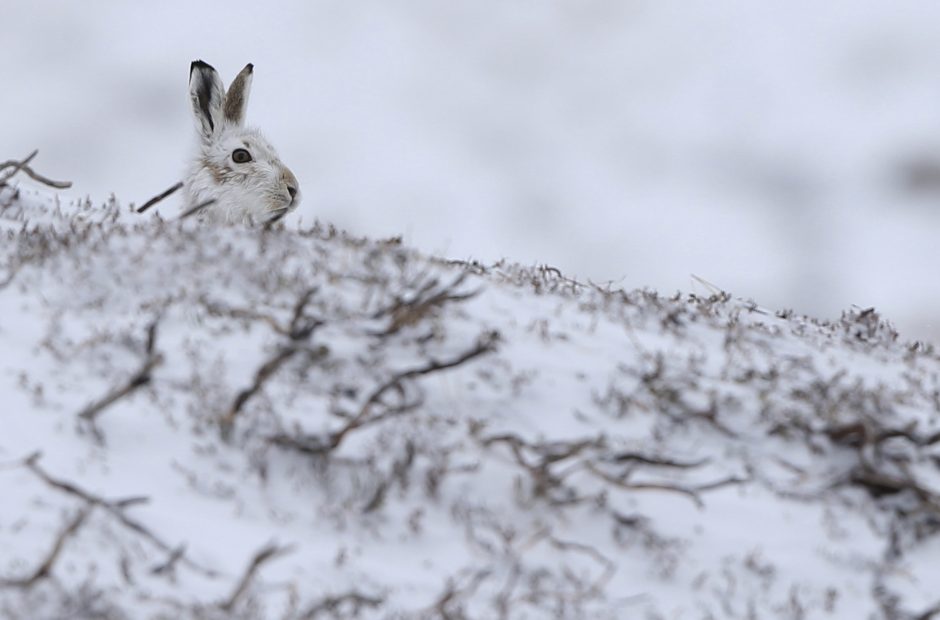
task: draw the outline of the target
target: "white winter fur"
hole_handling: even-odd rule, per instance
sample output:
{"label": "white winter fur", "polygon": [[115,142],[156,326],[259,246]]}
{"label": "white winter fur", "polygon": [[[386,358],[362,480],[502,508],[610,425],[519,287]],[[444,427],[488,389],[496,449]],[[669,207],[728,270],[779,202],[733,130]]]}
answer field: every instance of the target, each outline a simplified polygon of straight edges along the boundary
{"label": "white winter fur", "polygon": [[[190,82],[190,99],[199,140],[198,153],[191,162],[185,181],[185,209],[190,210],[210,200],[215,201],[200,212],[200,217],[208,221],[242,223],[261,223],[279,219],[298,206],[300,199],[299,185],[295,176],[281,161],[274,149],[258,130],[244,126],[245,113],[253,72],[252,64],[247,65],[234,80],[227,93],[216,70],[202,61],[196,61],[191,65]],[[233,155],[240,150],[247,151],[251,161],[236,161],[236,157],[244,157],[244,153]]]}

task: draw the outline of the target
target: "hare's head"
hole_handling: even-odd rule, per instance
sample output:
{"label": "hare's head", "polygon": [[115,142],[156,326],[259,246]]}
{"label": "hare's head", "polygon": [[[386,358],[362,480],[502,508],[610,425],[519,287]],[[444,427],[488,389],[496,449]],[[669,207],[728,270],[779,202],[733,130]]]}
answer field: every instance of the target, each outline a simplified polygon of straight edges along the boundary
{"label": "hare's head", "polygon": [[198,60],[191,64],[189,88],[192,109],[199,138],[199,151],[186,176],[187,204],[186,208],[190,209],[211,200],[212,204],[204,209],[204,216],[209,220],[235,222],[266,222],[279,219],[299,204],[300,194],[298,181],[289,168],[282,163],[274,149],[258,130],[244,126],[244,121],[254,67],[249,64],[237,75],[227,92],[216,70],[205,62]]}

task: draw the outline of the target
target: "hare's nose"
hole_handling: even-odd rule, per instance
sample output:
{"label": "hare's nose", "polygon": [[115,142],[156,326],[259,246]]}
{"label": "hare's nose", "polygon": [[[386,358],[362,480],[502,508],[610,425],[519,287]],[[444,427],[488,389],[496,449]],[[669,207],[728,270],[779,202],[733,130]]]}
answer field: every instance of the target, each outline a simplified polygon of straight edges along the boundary
{"label": "hare's nose", "polygon": [[299,184],[293,173],[286,167],[282,169],[281,178],[282,182],[288,193],[292,204],[296,203],[299,192]]}

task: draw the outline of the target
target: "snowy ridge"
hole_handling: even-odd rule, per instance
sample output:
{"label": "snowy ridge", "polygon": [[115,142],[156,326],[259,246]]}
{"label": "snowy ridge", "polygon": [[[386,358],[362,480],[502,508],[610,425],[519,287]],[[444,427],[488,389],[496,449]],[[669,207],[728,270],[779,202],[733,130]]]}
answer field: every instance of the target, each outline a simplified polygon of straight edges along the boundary
{"label": "snowy ridge", "polygon": [[930,618],[940,609],[934,585],[940,550],[940,361],[930,345],[904,342],[873,310],[853,309],[831,323],[773,312],[726,295],[666,297],[651,291],[609,290],[572,281],[550,268],[475,265],[423,256],[396,242],[358,239],[320,227],[302,231],[209,227],[137,215],[117,205],[61,204],[41,193],[0,187],[0,391],[4,403],[0,420],[0,617],[25,618]]}

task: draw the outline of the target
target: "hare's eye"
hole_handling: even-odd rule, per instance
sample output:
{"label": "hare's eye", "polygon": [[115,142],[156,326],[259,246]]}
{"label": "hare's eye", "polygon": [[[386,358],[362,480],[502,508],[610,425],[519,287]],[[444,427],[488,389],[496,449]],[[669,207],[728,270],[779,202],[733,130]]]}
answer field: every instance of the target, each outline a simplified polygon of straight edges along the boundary
{"label": "hare's eye", "polygon": [[249,152],[244,149],[240,148],[233,151],[232,158],[235,163],[246,163],[252,161],[252,158]]}

